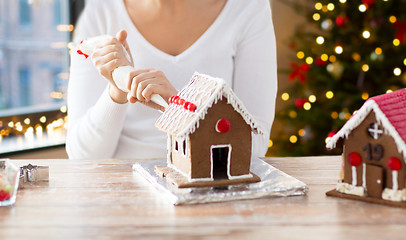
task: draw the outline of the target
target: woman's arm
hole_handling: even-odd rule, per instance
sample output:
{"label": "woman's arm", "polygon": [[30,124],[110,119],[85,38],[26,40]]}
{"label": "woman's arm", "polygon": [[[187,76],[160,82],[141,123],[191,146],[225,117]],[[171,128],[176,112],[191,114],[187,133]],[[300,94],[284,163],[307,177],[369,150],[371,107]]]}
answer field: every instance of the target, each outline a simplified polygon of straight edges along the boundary
{"label": "woman's arm", "polygon": [[241,37],[237,44],[237,50],[235,58],[235,66],[233,87],[238,97],[242,100],[249,111],[258,122],[265,135],[253,135],[252,152],[253,156],[264,156],[267,151],[271,127],[273,122],[275,110],[275,101],[277,89],[277,66],[275,38],[269,3],[267,0],[257,0],[252,2],[251,10],[252,14],[251,20],[246,27],[246,31],[241,34]]}
{"label": "woman's arm", "polygon": [[[82,55],[78,55],[75,50],[72,50],[71,57],[71,65],[70,78],[68,88],[68,110],[69,124],[66,142],[66,148],[69,158],[82,159],[111,158],[115,151],[123,125],[127,108],[126,104],[116,104],[110,97],[107,81],[100,76],[90,59],[85,59]],[[109,19],[104,17],[100,17],[100,11],[98,5],[89,0],[79,20],[75,35],[75,42],[91,37],[97,36],[101,34],[105,34],[104,26]]]}

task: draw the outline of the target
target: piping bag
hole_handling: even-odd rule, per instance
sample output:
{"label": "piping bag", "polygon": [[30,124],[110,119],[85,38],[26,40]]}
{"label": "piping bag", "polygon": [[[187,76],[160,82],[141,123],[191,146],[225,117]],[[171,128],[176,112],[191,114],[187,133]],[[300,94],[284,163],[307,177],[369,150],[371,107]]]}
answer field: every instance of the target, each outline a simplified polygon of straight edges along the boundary
{"label": "piping bag", "polygon": [[[128,93],[129,91],[127,87],[128,85],[128,77],[130,72],[135,70],[135,68],[131,66],[120,66],[113,71],[112,74],[113,79],[118,88],[123,91]],[[85,56],[86,58],[91,55],[96,45],[101,41],[105,39],[111,37],[108,35],[102,35],[94,37],[81,41],[78,47],[77,53]],[[151,101],[165,108],[169,107],[168,106],[167,102],[158,94],[151,94]],[[126,56],[127,60],[132,61],[126,49],[124,49]]]}

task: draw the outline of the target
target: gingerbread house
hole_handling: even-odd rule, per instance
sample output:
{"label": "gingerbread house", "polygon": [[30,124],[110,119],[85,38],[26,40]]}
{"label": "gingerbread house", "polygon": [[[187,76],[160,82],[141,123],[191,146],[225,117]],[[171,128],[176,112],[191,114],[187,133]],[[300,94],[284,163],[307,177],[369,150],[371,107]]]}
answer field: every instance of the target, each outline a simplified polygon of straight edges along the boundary
{"label": "gingerbread house", "polygon": [[[259,181],[258,177],[250,173],[251,151],[251,132],[262,133],[256,122],[232,90],[222,79],[196,73],[189,82],[177,95],[170,98],[169,105],[154,125],[159,129],[167,133],[167,167],[163,171],[162,175],[166,177],[170,175],[167,171],[175,171],[176,177],[171,178],[178,187],[217,185],[225,185],[242,182]],[[180,178],[184,178],[180,181],[176,181]]]}
{"label": "gingerbread house", "polygon": [[327,195],[351,198],[372,202],[402,206],[406,206],[405,168],[406,152],[406,89],[396,91],[370,98],[364,104],[352,117],[327,143],[327,148],[332,149],[339,143],[344,145],[343,156],[342,154],[343,163],[342,176],[335,190],[328,192]]}

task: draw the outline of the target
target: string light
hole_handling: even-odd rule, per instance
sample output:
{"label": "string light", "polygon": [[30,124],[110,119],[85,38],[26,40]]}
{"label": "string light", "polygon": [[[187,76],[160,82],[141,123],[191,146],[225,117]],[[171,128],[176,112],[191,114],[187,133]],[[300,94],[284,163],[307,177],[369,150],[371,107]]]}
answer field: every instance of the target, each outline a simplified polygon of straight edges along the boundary
{"label": "string light", "polygon": [[324,41],[324,37],[320,36],[319,35],[316,39],[317,44],[322,45],[323,44],[325,40]]}
{"label": "string light", "polygon": [[30,123],[30,119],[29,118],[25,118],[27,119],[24,119],[24,123],[27,125],[31,124]]}
{"label": "string light", "polygon": [[358,62],[361,60],[361,56],[357,53],[353,53],[352,56],[353,59]]}
{"label": "string light", "polygon": [[306,131],[303,129],[301,129],[298,131],[298,135],[302,137],[306,135]]}
{"label": "string light", "polygon": [[329,58],[330,57],[326,54],[322,54],[320,58],[321,58],[322,61],[327,61]]}
{"label": "string light", "polygon": [[314,13],[313,16],[313,20],[315,21],[319,21],[321,17],[319,13]]}
{"label": "string light", "polygon": [[334,93],[331,91],[327,91],[326,94],[326,98],[328,99],[332,99],[334,97]]}
{"label": "string light", "polygon": [[306,63],[310,65],[311,64],[313,63],[313,58],[311,57],[307,57],[305,61],[306,61]]}
{"label": "string light", "polygon": [[332,64],[333,63],[336,61],[336,57],[333,55],[332,54],[329,58],[329,60]]}
{"label": "string light", "polygon": [[395,68],[393,72],[395,76],[400,76],[402,72],[400,68]]}
{"label": "string light", "polygon": [[333,112],[332,111],[331,116],[333,119],[337,119],[338,117],[338,113],[337,112]]}
{"label": "string light", "polygon": [[304,103],[303,108],[305,110],[310,110],[311,108],[311,104],[309,102],[305,102],[307,103]]}
{"label": "string light", "polygon": [[305,56],[304,52],[300,51],[297,53],[297,58],[299,59],[303,59]]}
{"label": "string light", "polygon": [[346,3],[346,0],[340,0],[340,3]]}
{"label": "string light", "polygon": [[66,113],[67,111],[67,107],[66,106],[62,106],[60,109],[60,110],[62,113]]}
{"label": "string light", "polygon": [[334,4],[333,3],[329,3],[327,6],[327,8],[329,11],[333,11],[335,8]]}
{"label": "string light", "polygon": [[361,94],[363,95],[361,96],[363,100],[367,100],[369,98],[369,94],[365,92]]}
{"label": "string light", "polygon": [[366,5],[362,4],[360,5],[359,6],[359,11],[361,12],[365,12],[367,9]]}
{"label": "string light", "polygon": [[269,139],[268,148],[271,148],[273,146],[273,142],[274,141],[270,140]]}
{"label": "string light", "polygon": [[314,95],[310,95],[308,98],[309,102],[312,103],[316,102],[316,96]]}
{"label": "string light", "polygon": [[406,67],[406,57],[403,62],[403,63]]}
{"label": "string light", "polygon": [[288,93],[284,93],[281,95],[281,99],[284,101],[290,100],[289,99],[290,97]]}
{"label": "string light", "polygon": [[318,2],[316,2],[315,5],[315,9],[317,10],[321,10],[323,7],[322,3]]}
{"label": "string light", "polygon": [[343,52],[343,50],[342,46],[336,46],[335,48],[335,52],[338,54],[342,54]]}
{"label": "string light", "polygon": [[395,46],[399,46],[400,44],[400,40],[398,39],[394,39],[393,42],[394,47]]}
{"label": "string light", "polygon": [[389,89],[385,92],[388,93],[394,92],[390,89]]}
{"label": "string light", "polygon": [[370,32],[368,30],[364,30],[366,31],[363,31],[362,36],[366,39],[370,38]]}
{"label": "string light", "polygon": [[375,52],[376,54],[381,55],[382,53],[382,48],[378,47],[375,49]]}
{"label": "string light", "polygon": [[297,117],[297,112],[292,110],[292,111],[289,112],[289,117],[291,117],[293,119]]}
{"label": "string light", "polygon": [[395,23],[397,20],[398,19],[394,16],[390,16],[389,19],[389,20],[391,23]]}
{"label": "string light", "polygon": [[41,124],[42,123],[45,123],[46,121],[46,117],[44,116],[43,115],[40,119]]}
{"label": "string light", "polygon": [[291,137],[290,135],[289,141],[294,144],[295,143],[296,143],[298,139],[297,136],[293,135]]}
{"label": "string light", "polygon": [[362,66],[362,71],[367,72],[369,71],[369,65],[365,64]]}

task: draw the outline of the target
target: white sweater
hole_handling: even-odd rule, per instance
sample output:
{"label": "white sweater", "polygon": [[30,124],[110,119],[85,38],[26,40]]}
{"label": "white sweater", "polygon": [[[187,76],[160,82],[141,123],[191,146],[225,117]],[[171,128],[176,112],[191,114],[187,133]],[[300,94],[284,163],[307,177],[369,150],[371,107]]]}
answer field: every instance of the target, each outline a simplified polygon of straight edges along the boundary
{"label": "white sweater", "polygon": [[[137,30],[126,11],[123,0],[89,0],[79,20],[75,34],[75,42],[103,34],[115,35],[119,30],[124,29],[128,32],[128,41],[135,64],[135,68],[153,68],[162,70],[174,87],[179,90],[189,81],[195,71],[224,79],[234,91],[261,126],[266,136],[253,135],[253,155],[262,156],[266,153],[270,131],[273,120],[277,87],[275,38],[271,15],[269,0],[228,0],[220,15],[206,32],[190,47],[182,53],[176,56],[169,55],[151,45]],[[134,104],[118,104],[112,101],[108,93],[107,81],[97,72],[90,59],[86,59],[73,50],[71,56],[71,67],[68,91],[68,108],[69,124],[66,147],[69,158],[80,159],[113,158],[140,158],[149,159],[166,157],[166,134],[157,130],[153,125],[161,113],[138,103]]]}

